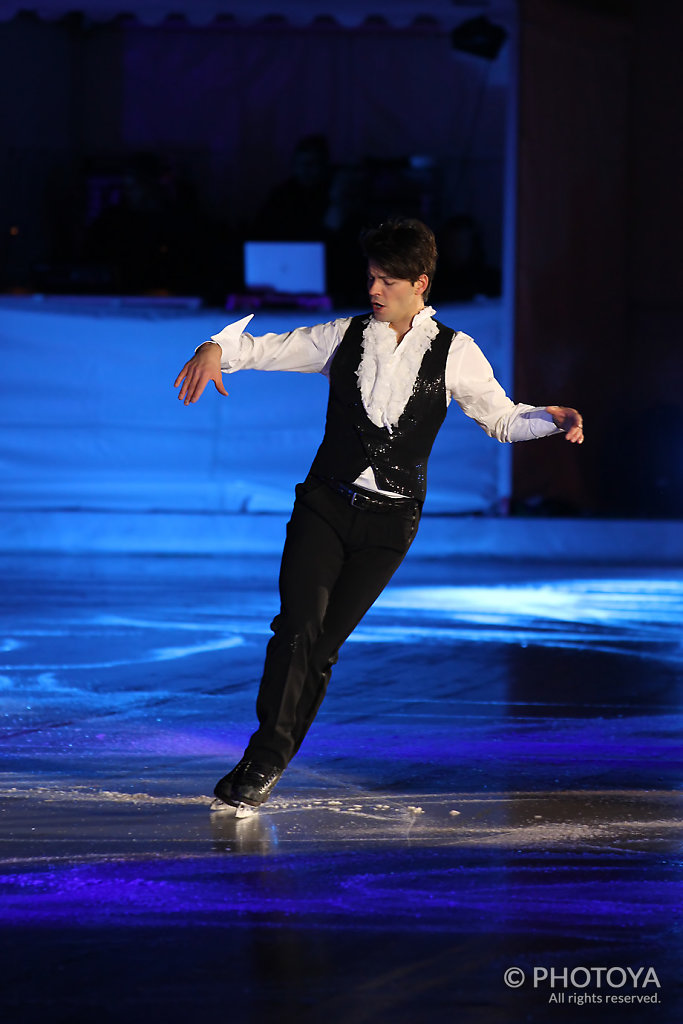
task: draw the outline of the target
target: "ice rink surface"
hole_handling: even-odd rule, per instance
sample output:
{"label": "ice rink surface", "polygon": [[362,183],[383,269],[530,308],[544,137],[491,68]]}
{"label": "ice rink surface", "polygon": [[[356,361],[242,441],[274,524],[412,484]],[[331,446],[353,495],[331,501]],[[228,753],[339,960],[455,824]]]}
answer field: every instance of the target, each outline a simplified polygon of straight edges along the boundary
{"label": "ice rink surface", "polygon": [[260,813],[242,820],[210,810],[212,786],[240,754],[254,723],[253,704],[271,619],[277,610],[277,558],[265,555],[180,558],[113,555],[73,556],[23,555],[2,557],[2,736],[0,913],[3,954],[0,1006],[3,1023],[219,1020],[229,1022],[442,1022],[681,1021],[681,740],[683,569],[672,567],[530,563],[410,557],[341,653],[325,703],[298,757]]}

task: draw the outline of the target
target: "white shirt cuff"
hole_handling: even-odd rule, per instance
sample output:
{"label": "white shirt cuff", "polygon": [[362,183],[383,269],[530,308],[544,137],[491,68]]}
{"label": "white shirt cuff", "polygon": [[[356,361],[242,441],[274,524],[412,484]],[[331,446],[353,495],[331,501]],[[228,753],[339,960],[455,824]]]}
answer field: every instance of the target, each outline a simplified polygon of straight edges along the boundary
{"label": "white shirt cuff", "polygon": [[221,365],[223,369],[229,368],[231,361],[236,361],[240,353],[240,339],[250,321],[253,319],[254,314],[250,314],[239,321],[229,324],[219,333],[211,336],[209,340],[221,347],[222,354]]}

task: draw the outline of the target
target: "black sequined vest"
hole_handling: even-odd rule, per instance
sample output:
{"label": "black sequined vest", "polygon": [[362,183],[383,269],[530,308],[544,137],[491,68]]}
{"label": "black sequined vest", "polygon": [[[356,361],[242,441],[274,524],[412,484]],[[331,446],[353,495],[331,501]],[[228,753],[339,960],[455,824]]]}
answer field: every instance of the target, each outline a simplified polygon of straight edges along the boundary
{"label": "black sequined vest", "polygon": [[362,353],[363,332],[371,317],[365,314],[352,319],[332,361],[330,372],[330,389],[324,438],[311,467],[311,473],[317,476],[351,483],[370,465],[379,488],[423,501],[426,495],[428,458],[446,413],[445,367],[454,332],[438,322],[439,331],[422,360],[412,393],[397,423],[391,430],[377,426],[369,419],[362,402],[357,375]]}

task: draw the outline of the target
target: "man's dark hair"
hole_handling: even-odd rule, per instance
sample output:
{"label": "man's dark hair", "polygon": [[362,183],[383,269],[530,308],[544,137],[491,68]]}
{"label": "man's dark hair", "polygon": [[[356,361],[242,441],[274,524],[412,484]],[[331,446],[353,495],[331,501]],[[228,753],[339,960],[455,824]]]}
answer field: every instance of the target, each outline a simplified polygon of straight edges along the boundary
{"label": "man's dark hair", "polygon": [[413,284],[423,273],[428,277],[429,283],[424,295],[425,302],[429,295],[436,268],[437,256],[437,248],[434,234],[425,224],[416,219],[394,219],[381,224],[377,227],[363,232],[360,239],[362,248],[367,260],[397,279],[409,280]]}

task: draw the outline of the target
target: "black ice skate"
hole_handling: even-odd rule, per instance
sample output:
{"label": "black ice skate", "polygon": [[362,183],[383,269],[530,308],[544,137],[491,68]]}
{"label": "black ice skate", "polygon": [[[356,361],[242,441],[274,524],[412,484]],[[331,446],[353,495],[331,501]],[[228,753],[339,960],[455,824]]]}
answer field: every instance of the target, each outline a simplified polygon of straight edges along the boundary
{"label": "black ice skate", "polygon": [[251,813],[267,800],[272,790],[280,778],[285,769],[243,758],[232,770],[218,782],[214,790],[215,796],[226,805],[236,808],[236,816],[241,817]]}

